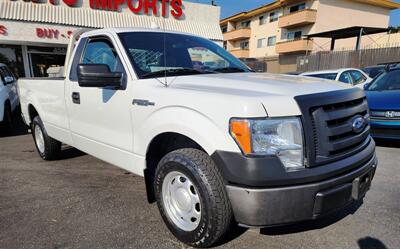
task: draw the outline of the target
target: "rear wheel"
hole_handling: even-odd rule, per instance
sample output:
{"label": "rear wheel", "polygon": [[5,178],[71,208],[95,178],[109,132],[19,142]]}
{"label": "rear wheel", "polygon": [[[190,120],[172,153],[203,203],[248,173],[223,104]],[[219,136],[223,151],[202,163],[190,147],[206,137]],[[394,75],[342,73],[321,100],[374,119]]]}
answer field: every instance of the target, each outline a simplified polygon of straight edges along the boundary
{"label": "rear wheel", "polygon": [[41,158],[45,160],[52,160],[57,159],[61,151],[61,143],[58,141],[54,139],[49,136],[48,135],[41,120],[39,116],[37,116],[33,119],[32,124],[32,133],[37,151]]}
{"label": "rear wheel", "polygon": [[180,240],[189,245],[196,247],[207,247],[211,246],[223,237],[227,232],[233,218],[231,207],[226,191],[222,176],[219,170],[209,156],[202,151],[195,149],[180,149],[167,154],[160,162],[156,171],[155,180],[154,184],[157,202],[162,217],[170,231]]}

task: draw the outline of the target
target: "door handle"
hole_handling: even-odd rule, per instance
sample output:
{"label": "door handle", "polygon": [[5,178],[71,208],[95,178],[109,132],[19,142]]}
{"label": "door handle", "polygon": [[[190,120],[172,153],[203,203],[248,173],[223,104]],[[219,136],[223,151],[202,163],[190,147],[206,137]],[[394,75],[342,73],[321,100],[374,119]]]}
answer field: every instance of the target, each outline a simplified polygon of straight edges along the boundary
{"label": "door handle", "polygon": [[78,92],[73,92],[72,95],[72,102],[75,104],[80,104],[80,93]]}

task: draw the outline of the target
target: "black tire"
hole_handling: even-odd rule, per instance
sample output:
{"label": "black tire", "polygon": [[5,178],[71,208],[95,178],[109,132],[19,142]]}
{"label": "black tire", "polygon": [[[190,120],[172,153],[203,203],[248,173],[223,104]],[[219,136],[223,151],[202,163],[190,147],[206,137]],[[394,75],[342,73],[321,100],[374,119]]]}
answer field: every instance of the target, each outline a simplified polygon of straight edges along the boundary
{"label": "black tire", "polygon": [[[221,173],[210,157],[205,152],[195,149],[179,149],[168,154],[162,158],[158,165],[155,176],[154,186],[157,203],[162,217],[170,231],[181,241],[193,247],[210,247],[221,239],[228,231],[231,226],[233,219],[232,209]],[[201,204],[201,216],[199,224],[195,230],[188,232],[181,229],[173,222],[165,208],[162,195],[162,189],[164,178],[171,172],[178,172],[182,173],[189,178],[197,190]]]}
{"label": "black tire", "polygon": [[[33,119],[32,124],[32,133],[36,148],[38,153],[43,160],[48,160],[46,161],[54,160],[58,158],[61,152],[61,142],[58,141],[48,136],[46,129],[45,129],[42,121],[39,116],[37,116]],[[40,151],[38,144],[36,140],[35,131],[36,127],[40,128],[42,132],[44,140],[44,151]]]}

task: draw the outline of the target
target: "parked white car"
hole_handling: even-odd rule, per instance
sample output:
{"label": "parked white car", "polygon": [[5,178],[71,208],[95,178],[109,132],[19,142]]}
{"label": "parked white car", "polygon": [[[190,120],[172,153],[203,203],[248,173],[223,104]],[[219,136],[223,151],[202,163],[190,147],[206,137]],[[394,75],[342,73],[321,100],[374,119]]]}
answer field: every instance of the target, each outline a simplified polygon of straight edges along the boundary
{"label": "parked white car", "polygon": [[10,126],[12,122],[12,114],[14,110],[18,107],[19,103],[19,99],[18,97],[16,83],[17,81],[15,77],[7,67],[6,65],[0,63],[0,123],[7,125],[5,126]]}
{"label": "parked white car", "polygon": [[[262,227],[296,222],[318,218],[343,207],[355,200],[361,200],[369,188],[377,166],[374,142],[369,135],[368,108],[363,90],[312,78],[255,73],[221,47],[209,40],[188,34],[142,29],[104,29],[84,33],[78,32],[72,36],[67,55],[64,78],[19,79],[18,83],[24,120],[30,126],[38,153],[45,160],[56,159],[61,150],[62,142],[128,171],[144,177],[149,201],[157,201],[161,215],[170,231],[181,241],[194,247],[209,247],[229,232],[232,222],[248,227]],[[200,60],[217,62],[199,68]],[[75,40],[80,34],[80,38],[71,55]]]}
{"label": "parked white car", "polygon": [[365,84],[370,83],[373,79],[369,77],[366,73],[361,70],[353,68],[343,68],[345,69],[329,70],[320,71],[306,72],[299,75],[306,76],[320,78],[338,81],[344,83],[356,86],[362,89]]}

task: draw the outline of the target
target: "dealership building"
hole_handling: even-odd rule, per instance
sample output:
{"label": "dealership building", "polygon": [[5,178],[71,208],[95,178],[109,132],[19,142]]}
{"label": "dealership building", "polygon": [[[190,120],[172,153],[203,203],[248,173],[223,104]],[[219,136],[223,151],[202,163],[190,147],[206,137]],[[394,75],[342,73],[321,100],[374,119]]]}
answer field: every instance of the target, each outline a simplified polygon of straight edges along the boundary
{"label": "dealership building", "polygon": [[75,29],[84,28],[133,27],[150,28],[159,27],[163,29],[190,33],[210,39],[222,45],[223,37],[219,24],[220,12],[220,7],[177,0],[164,1],[140,0],[60,0],[38,1],[34,2],[17,0],[0,0],[0,63],[6,63],[18,77],[42,77],[47,76],[46,70],[50,67],[63,66],[69,37]]}

